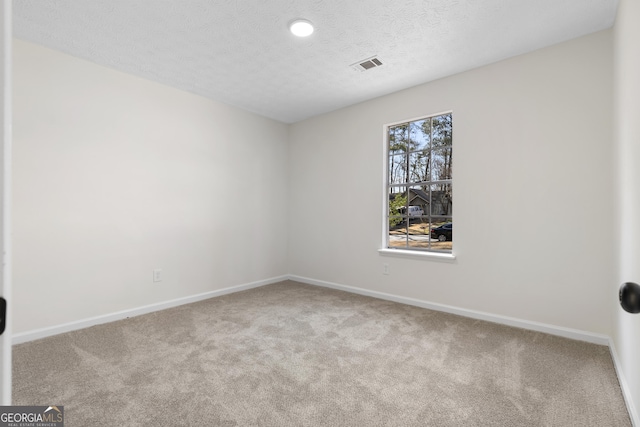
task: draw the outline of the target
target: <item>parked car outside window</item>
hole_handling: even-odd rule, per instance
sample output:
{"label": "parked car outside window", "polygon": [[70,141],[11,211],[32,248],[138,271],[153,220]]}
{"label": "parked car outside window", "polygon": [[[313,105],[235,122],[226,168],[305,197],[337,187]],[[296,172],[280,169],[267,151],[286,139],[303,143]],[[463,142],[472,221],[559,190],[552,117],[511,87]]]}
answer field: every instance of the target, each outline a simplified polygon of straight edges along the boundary
{"label": "parked car outside window", "polygon": [[432,239],[436,239],[441,242],[446,241],[452,241],[452,223],[447,223],[438,227],[432,228],[430,234]]}

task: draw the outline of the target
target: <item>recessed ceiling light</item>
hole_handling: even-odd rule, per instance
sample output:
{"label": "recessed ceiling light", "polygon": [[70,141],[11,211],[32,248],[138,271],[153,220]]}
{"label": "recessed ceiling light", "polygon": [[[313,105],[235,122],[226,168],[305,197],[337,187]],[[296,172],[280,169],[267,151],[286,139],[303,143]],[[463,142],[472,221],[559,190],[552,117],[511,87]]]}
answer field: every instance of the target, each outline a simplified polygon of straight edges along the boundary
{"label": "recessed ceiling light", "polygon": [[311,22],[305,19],[296,19],[290,23],[289,28],[291,32],[295,35],[299,37],[306,37],[310,35],[314,32],[314,28]]}

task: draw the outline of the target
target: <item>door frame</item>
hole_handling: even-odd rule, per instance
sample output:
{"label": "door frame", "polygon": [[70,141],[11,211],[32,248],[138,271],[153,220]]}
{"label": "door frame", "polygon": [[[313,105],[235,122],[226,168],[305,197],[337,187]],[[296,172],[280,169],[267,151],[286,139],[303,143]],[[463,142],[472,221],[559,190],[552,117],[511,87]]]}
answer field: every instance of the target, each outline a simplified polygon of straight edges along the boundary
{"label": "door frame", "polygon": [[2,0],[0,12],[0,92],[2,101],[0,105],[0,122],[2,129],[0,133],[0,258],[0,294],[7,302],[7,312],[4,332],[0,337],[0,405],[11,405],[12,373],[11,295],[12,284],[11,278],[11,197],[12,107],[12,42],[13,38],[12,29],[12,0]]}

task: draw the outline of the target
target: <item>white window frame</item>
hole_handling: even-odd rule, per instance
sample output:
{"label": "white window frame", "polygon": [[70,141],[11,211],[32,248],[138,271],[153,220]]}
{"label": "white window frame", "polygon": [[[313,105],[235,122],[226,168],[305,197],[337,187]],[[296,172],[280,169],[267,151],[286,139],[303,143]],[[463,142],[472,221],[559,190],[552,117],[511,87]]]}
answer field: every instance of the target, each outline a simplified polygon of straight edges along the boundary
{"label": "white window frame", "polygon": [[456,258],[453,245],[450,252],[423,249],[403,248],[393,248],[389,246],[389,219],[388,215],[389,201],[389,129],[396,126],[446,114],[453,114],[453,110],[448,110],[437,113],[424,115],[383,125],[383,156],[382,208],[382,243],[381,247],[378,251],[380,255],[405,258],[424,259],[429,259],[441,261],[454,261]]}

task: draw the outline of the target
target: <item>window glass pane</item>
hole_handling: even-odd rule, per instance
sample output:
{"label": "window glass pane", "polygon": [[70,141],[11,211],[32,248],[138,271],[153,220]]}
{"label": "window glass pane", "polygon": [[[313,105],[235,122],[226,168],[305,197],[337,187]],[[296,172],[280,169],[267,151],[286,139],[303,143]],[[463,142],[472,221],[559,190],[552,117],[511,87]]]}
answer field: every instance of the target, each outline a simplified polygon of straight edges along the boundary
{"label": "window glass pane", "polygon": [[452,184],[435,184],[431,186],[431,216],[452,216]]}
{"label": "window glass pane", "polygon": [[398,224],[399,224],[398,219],[399,218],[403,220],[399,222],[404,222],[404,218],[407,214],[407,207],[406,187],[399,187],[395,188],[389,188],[389,203],[388,207],[389,229]]}
{"label": "window glass pane", "polygon": [[435,150],[431,153],[432,159],[432,173],[431,180],[435,181],[442,180],[452,180],[452,147],[447,147]]}
{"label": "window glass pane", "polygon": [[432,122],[432,148],[436,148],[446,146],[450,146],[452,143],[452,114],[446,114],[439,116],[433,117]]}
{"label": "window glass pane", "polygon": [[407,218],[408,224],[407,228],[408,238],[408,246],[412,248],[417,248],[428,249],[430,240],[429,234],[430,230],[428,217],[424,216],[420,217],[410,216]]}
{"label": "window glass pane", "polygon": [[407,223],[403,222],[398,224],[392,228],[390,226],[389,233],[389,247],[396,248],[407,248],[407,237],[408,237],[406,224]]}
{"label": "window glass pane", "polygon": [[409,215],[414,217],[427,216],[429,215],[429,185],[423,186],[411,186],[409,189],[408,198],[408,202],[410,211]]}
{"label": "window glass pane", "polygon": [[409,154],[409,174],[410,182],[421,182],[430,180],[429,165],[430,164],[429,160],[431,153],[429,150],[425,150]]}
{"label": "window glass pane", "polygon": [[406,183],[408,180],[408,173],[406,161],[407,157],[408,156],[405,154],[390,156],[389,167],[389,185]]}
{"label": "window glass pane", "polygon": [[407,152],[408,134],[408,124],[404,124],[389,128],[389,154],[393,155]]}
{"label": "window glass pane", "polygon": [[408,211],[407,206],[406,187],[399,187],[397,188],[391,188],[389,192],[388,224],[389,236],[389,247],[400,248],[406,248],[407,244],[407,219]]}
{"label": "window glass pane", "polygon": [[423,150],[429,148],[430,136],[430,119],[425,119],[409,123],[409,151],[418,151]]}
{"label": "window glass pane", "polygon": [[453,242],[453,225],[450,218],[432,218],[430,237],[431,243],[431,249],[436,250],[451,251]]}

